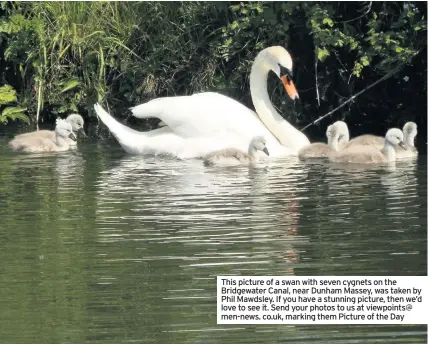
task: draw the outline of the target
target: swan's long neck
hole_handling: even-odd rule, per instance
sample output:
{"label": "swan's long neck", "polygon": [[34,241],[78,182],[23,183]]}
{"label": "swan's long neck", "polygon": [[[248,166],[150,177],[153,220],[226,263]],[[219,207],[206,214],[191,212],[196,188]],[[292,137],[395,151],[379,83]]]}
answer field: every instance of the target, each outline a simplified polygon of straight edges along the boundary
{"label": "swan's long neck", "polygon": [[404,144],[405,142],[406,147],[414,147],[414,141],[415,135],[410,134],[406,134],[408,135],[405,135],[404,140]]}
{"label": "swan's long neck", "polygon": [[384,147],[383,147],[382,151],[383,153],[386,157],[388,161],[395,161],[396,159],[396,154],[395,149],[392,144],[385,139]]}
{"label": "swan's long neck", "polygon": [[306,136],[295,128],[280,116],[271,103],[267,90],[267,79],[269,70],[264,64],[262,58],[256,58],[256,59],[253,65],[250,77],[250,87],[253,103],[257,113],[263,123],[275,137],[279,140],[282,145],[298,150],[310,143]]}

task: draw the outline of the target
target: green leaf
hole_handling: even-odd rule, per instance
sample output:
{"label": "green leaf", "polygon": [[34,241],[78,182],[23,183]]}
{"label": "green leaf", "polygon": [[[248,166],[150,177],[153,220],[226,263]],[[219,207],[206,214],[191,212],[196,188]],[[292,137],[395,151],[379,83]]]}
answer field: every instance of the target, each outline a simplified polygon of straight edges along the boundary
{"label": "green leaf", "polygon": [[399,53],[403,51],[403,48],[399,47],[396,47],[395,50],[398,54]]}
{"label": "green leaf", "polygon": [[18,119],[24,121],[28,124],[30,123],[29,118],[24,113],[20,112],[16,113],[15,113],[9,116],[8,117],[13,120],[17,120]]}
{"label": "green leaf", "polygon": [[367,56],[364,56],[360,58],[361,64],[364,66],[368,66],[370,64],[369,60]]}
{"label": "green leaf", "polygon": [[239,25],[239,23],[236,19],[231,25],[231,29],[233,30],[237,28]]}
{"label": "green leaf", "polygon": [[2,122],[6,122],[7,117],[8,118],[14,120],[19,119],[29,123],[29,119],[24,113],[24,111],[28,110],[26,108],[16,107],[6,107],[2,112],[0,118]]}
{"label": "green leaf", "polygon": [[64,87],[63,88],[60,92],[61,93],[63,93],[74,88],[79,85],[80,85],[80,82],[77,80],[75,78],[64,83]]}
{"label": "green leaf", "polygon": [[332,19],[328,18],[324,18],[322,22],[324,24],[326,24],[330,26],[331,27],[333,27],[334,23]]}
{"label": "green leaf", "polygon": [[12,115],[17,113],[26,111],[27,109],[28,108],[14,107],[6,107],[2,112],[2,116],[6,116],[8,117]]}
{"label": "green leaf", "polygon": [[322,62],[325,61],[325,60],[330,54],[328,50],[324,48],[317,48],[317,54],[318,60]]}
{"label": "green leaf", "polygon": [[17,100],[16,93],[15,89],[11,86],[10,85],[6,85],[1,87],[0,88],[0,105],[4,105],[12,102],[16,102]]}

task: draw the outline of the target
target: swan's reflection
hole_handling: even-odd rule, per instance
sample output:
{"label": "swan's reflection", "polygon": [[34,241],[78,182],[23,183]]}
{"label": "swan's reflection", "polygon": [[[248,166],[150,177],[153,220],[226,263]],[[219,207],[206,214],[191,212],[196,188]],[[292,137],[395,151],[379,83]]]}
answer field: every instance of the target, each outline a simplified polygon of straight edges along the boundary
{"label": "swan's reflection", "polygon": [[[301,187],[298,180],[305,179],[306,167],[297,163],[295,159],[281,159],[281,161],[271,161],[253,167],[213,168],[204,167],[201,160],[178,161],[173,159],[157,158],[125,157],[108,170],[102,172],[97,183],[97,218],[100,240],[111,242],[126,240],[146,241],[152,243],[179,243],[185,247],[193,247],[194,253],[190,262],[180,267],[195,268],[217,263],[220,259],[225,264],[239,264],[232,268],[238,271],[247,264],[263,264],[270,263],[272,259],[282,261],[284,265],[289,263],[288,257],[298,258],[293,246],[295,240],[305,240],[299,233],[299,215],[300,209],[297,188]],[[200,257],[201,251],[204,258]]]}

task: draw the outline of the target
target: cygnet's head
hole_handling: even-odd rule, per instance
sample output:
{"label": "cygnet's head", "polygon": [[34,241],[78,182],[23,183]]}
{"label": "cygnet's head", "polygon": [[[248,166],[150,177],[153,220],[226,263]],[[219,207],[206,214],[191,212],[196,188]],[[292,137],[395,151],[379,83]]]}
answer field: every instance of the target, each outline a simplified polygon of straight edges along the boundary
{"label": "cygnet's head", "polygon": [[59,135],[64,138],[68,138],[69,136],[73,136],[76,140],[76,136],[73,131],[71,124],[70,124],[65,120],[61,119],[57,119],[56,121],[56,125],[55,132]]}
{"label": "cygnet's head", "polygon": [[273,71],[282,82],[284,86],[287,93],[292,100],[299,98],[298,93],[295,87],[292,79],[293,75],[292,68],[293,70],[293,62],[291,56],[288,51],[284,48],[280,46],[272,46],[274,47],[269,47],[263,50],[259,53],[253,66],[253,70],[262,66],[268,70]]}
{"label": "cygnet's head", "polygon": [[403,141],[404,137],[403,133],[400,129],[394,128],[387,130],[387,132],[385,138],[386,141],[394,146],[400,145],[399,146],[406,150],[406,147]]}
{"label": "cygnet's head", "polygon": [[265,154],[269,156],[269,152],[267,148],[266,147],[266,141],[264,137],[262,136],[256,136],[251,140],[250,145],[251,146],[255,148],[257,150],[263,151]]}
{"label": "cygnet's head", "polygon": [[84,131],[84,121],[82,116],[78,114],[71,114],[66,118],[66,122],[70,124],[72,126],[72,130],[76,133],[81,132],[86,138],[86,134]]}
{"label": "cygnet's head", "polygon": [[336,121],[335,123],[329,126],[328,126],[326,134],[329,143],[333,140],[338,140],[336,141],[340,144],[346,144],[349,140],[349,131],[346,123],[342,121]]}
{"label": "cygnet's head", "polygon": [[348,142],[349,140],[349,130],[346,123],[342,121],[338,121],[334,123],[333,126],[335,126],[337,133],[339,136],[338,141],[339,139],[339,143],[343,143],[344,144]]}
{"label": "cygnet's head", "polygon": [[417,127],[416,123],[412,122],[407,122],[403,127],[404,140],[406,144],[414,145],[414,138],[416,137],[417,133]]}

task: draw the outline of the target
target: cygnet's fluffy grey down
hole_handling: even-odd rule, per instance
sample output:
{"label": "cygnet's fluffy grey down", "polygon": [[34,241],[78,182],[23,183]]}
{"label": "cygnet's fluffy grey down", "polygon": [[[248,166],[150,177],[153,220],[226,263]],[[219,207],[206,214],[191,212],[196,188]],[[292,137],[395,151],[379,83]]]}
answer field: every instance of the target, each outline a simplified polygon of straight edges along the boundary
{"label": "cygnet's fluffy grey down", "polygon": [[341,121],[337,121],[328,127],[326,133],[328,144],[322,143],[314,143],[306,146],[301,149],[298,153],[298,157],[302,159],[321,158],[325,158],[338,151],[349,141],[349,131],[347,126],[345,122]]}
{"label": "cygnet's fluffy grey down", "polygon": [[399,159],[415,157],[418,155],[418,151],[414,145],[414,141],[417,134],[417,127],[416,123],[412,122],[408,122],[403,126],[404,142],[406,149],[404,149],[400,146],[396,147],[396,158]]}
{"label": "cygnet's fluffy grey down", "polygon": [[[36,139],[38,138],[42,139],[42,138],[54,140],[56,139],[56,135],[55,130],[40,130],[37,131],[26,133],[15,136],[15,139],[30,138]],[[84,121],[81,115],[77,114],[70,114],[65,121],[71,125],[73,131],[76,136],[79,132],[83,134],[82,135],[86,136],[84,129]],[[75,146],[78,142],[67,137],[67,141],[70,146]]]}
{"label": "cygnet's fluffy grey down", "polygon": [[368,164],[392,162],[396,160],[395,146],[400,146],[406,149],[403,139],[403,132],[399,129],[394,128],[387,131],[384,141],[384,145],[382,149],[380,149],[373,145],[362,145],[346,148],[330,156],[330,160],[335,162]]}
{"label": "cygnet's fluffy grey down", "polygon": [[[403,127],[404,141],[406,148],[406,150],[399,146],[395,147],[397,159],[413,157],[417,156],[418,154],[417,150],[414,145],[414,140],[417,134],[417,127],[416,123],[412,122],[407,122]],[[365,134],[352,139],[344,148],[350,148],[356,146],[369,145],[382,149],[385,142],[385,138],[375,135]]]}
{"label": "cygnet's fluffy grey down", "polygon": [[64,120],[58,118],[56,122],[55,134],[55,138],[54,140],[48,137],[44,137],[26,136],[16,137],[11,141],[9,143],[10,148],[15,151],[31,153],[50,152],[67,151],[70,147],[68,142],[69,136],[73,136],[76,138],[71,125]]}
{"label": "cygnet's fluffy grey down", "polygon": [[343,148],[349,148],[354,146],[369,145],[374,146],[380,149],[383,147],[385,141],[384,137],[369,134],[365,134],[354,138],[350,140],[346,146]]}
{"label": "cygnet's fluffy grey down", "polygon": [[237,149],[232,148],[216,151],[209,154],[204,158],[204,165],[207,166],[217,165],[222,166],[231,166],[243,164],[249,164],[256,163],[258,160],[257,151],[262,151],[266,154],[269,155],[268,149],[266,147],[266,141],[264,137],[260,136],[255,136],[251,141],[248,149],[248,153],[243,152]]}

